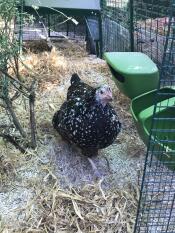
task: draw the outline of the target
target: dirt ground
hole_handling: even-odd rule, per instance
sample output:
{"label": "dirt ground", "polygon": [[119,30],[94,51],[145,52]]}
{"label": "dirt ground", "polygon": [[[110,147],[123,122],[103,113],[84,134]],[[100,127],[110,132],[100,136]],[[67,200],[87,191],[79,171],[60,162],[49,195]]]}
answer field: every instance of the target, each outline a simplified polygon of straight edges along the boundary
{"label": "dirt ground", "polygon": [[[117,232],[132,232],[138,200],[138,185],[140,181],[144,161],[145,147],[139,138],[129,110],[129,105],[130,101],[119,92],[115,84],[111,79],[111,75],[105,62],[102,60],[86,53],[84,44],[66,40],[55,43],[55,48],[50,52],[43,52],[37,53],[35,48],[35,53],[29,51],[23,54],[23,61],[29,69],[21,65],[20,71],[25,81],[30,83],[31,75],[31,71],[37,80],[36,101],[37,143],[36,151],[30,149],[23,155],[11,145],[6,143],[0,138],[0,232],[72,232],[99,232],[104,233]],[[108,83],[111,87],[113,91],[114,100],[112,104],[116,110],[122,123],[122,131],[114,143],[110,146],[100,151],[99,155],[94,160],[103,178],[102,180],[97,180],[87,159],[83,157],[78,149],[62,140],[58,134],[52,127],[52,117],[55,111],[59,109],[60,105],[64,102],[71,75],[73,72],[77,72],[83,80],[93,86],[98,86],[104,83]],[[21,114],[21,120],[27,128],[26,117],[23,117],[23,110],[20,100],[16,100],[15,110]],[[0,116],[4,119],[5,113],[0,108]],[[34,44],[26,48],[33,48]]]}

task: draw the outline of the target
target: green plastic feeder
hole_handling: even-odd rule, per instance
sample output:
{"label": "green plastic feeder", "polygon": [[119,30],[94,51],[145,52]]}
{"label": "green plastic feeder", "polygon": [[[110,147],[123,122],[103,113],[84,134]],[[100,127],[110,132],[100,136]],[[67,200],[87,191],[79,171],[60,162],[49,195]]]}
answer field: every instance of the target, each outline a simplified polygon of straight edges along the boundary
{"label": "green plastic feeder", "polygon": [[111,71],[113,79],[115,82],[120,91],[131,99],[137,96],[157,88],[159,79],[159,74],[158,69],[155,63],[146,55],[142,53],[138,52],[106,52],[105,54],[104,52],[104,57]]}
{"label": "green plastic feeder", "polygon": [[[170,88],[161,88],[161,92],[166,94],[159,96],[158,103],[157,105],[159,110],[155,114],[155,118],[159,119],[156,123],[156,138],[154,138],[155,142],[155,150],[160,151],[166,151],[162,154],[161,159],[159,156],[158,159],[161,160],[166,165],[174,171],[175,167],[171,164],[175,162],[175,157],[171,157],[171,152],[175,150],[175,144],[173,143],[175,136],[175,122],[168,120],[170,117],[175,118],[175,109],[172,107],[175,106],[175,96],[175,90]],[[155,95],[156,95],[156,89],[147,93],[141,95],[133,99],[131,103],[131,112],[133,117],[139,134],[143,141],[147,145],[149,138],[153,115]],[[167,144],[162,145],[160,142],[162,140],[166,140]],[[168,131],[171,129],[171,132]],[[158,107],[161,106],[161,108]]]}

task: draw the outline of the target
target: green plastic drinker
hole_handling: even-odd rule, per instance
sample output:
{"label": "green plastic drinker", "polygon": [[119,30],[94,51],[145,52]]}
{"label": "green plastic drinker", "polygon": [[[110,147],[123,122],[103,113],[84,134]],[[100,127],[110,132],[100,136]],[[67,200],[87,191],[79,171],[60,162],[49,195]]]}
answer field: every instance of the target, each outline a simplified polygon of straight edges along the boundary
{"label": "green plastic drinker", "polygon": [[115,82],[120,91],[131,99],[146,92],[156,89],[158,85],[159,77],[159,72],[157,67],[155,63],[146,55],[142,53],[138,52],[106,52],[105,54],[104,52],[104,57],[111,71],[113,79]]}

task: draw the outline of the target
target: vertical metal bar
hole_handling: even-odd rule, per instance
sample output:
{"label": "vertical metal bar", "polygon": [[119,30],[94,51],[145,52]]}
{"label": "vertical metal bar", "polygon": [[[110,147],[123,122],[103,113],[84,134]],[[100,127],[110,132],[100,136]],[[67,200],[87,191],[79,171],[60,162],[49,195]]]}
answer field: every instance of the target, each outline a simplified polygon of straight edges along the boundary
{"label": "vertical metal bar", "polygon": [[129,19],[130,17],[130,29],[129,27],[130,35],[130,49],[132,53],[134,50],[134,24],[133,9],[133,0],[130,0],[129,8],[130,14]]}
{"label": "vertical metal bar", "polygon": [[76,34],[75,36],[76,32],[75,24],[73,24],[73,33],[74,33],[73,37],[75,40]]}
{"label": "vertical metal bar", "polygon": [[50,14],[48,14],[48,36],[50,37],[51,36],[51,32],[50,27],[51,26],[50,23]]}
{"label": "vertical metal bar", "polygon": [[103,54],[103,32],[102,17],[102,13],[100,10],[98,18],[99,20],[99,51],[100,49],[99,53],[99,57],[102,58]]}
{"label": "vertical metal bar", "polygon": [[66,35],[68,38],[69,34],[69,21],[67,21],[66,26],[67,24],[66,31]]}
{"label": "vertical metal bar", "polygon": [[23,18],[24,4],[24,0],[21,0],[20,4],[21,3],[19,10],[19,53],[21,54],[22,53],[22,49],[23,37]]}
{"label": "vertical metal bar", "polygon": [[35,115],[34,106],[35,100],[35,96],[34,89],[33,89],[29,97],[30,114],[30,118],[31,132],[31,145],[33,149],[35,149],[37,145],[36,142],[36,128]]}
{"label": "vertical metal bar", "polygon": [[169,228],[170,222],[172,215],[172,213],[174,205],[175,198],[175,194],[174,194],[171,206],[170,213],[167,224],[166,231],[165,232],[167,233]]}

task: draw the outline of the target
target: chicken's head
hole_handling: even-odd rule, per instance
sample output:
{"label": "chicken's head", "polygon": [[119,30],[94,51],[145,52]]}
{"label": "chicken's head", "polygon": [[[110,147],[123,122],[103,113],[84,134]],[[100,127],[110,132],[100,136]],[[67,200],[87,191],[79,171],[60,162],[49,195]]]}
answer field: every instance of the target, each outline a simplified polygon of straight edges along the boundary
{"label": "chicken's head", "polygon": [[96,90],[95,97],[97,102],[101,104],[105,107],[107,103],[113,100],[112,93],[112,91],[109,85],[105,84],[106,85],[103,85]]}

